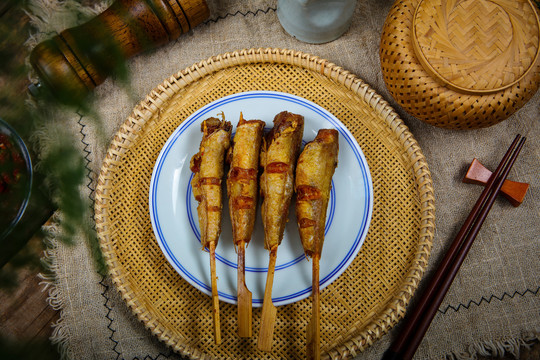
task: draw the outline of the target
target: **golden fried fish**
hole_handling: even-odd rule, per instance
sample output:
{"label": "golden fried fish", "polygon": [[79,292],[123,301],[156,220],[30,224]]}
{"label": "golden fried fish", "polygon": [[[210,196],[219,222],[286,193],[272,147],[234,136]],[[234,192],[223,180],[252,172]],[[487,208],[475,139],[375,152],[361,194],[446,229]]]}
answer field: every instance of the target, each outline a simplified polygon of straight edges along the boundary
{"label": "golden fried fish", "polygon": [[191,182],[195,198],[199,203],[197,209],[201,234],[201,245],[206,248],[211,241],[217,244],[221,231],[222,205],[222,189],[221,185],[224,172],[224,162],[226,151],[230,148],[231,123],[227,121],[223,121],[216,118],[209,118],[201,123],[201,129],[203,136],[198,153],[193,156],[190,163],[190,167],[194,174]]}
{"label": "golden fried fish", "polygon": [[282,240],[287,219],[290,202],[293,193],[295,164],[299,153],[303,134],[304,120],[303,116],[284,111],[275,116],[273,128],[263,143],[261,154],[261,165],[264,169],[260,182],[260,190],[263,197],[262,216],[265,234],[265,248],[270,250],[279,245]]}
{"label": "golden fried fish", "polygon": [[338,131],[333,129],[321,129],[314,140],[306,144],[299,157],[296,169],[295,190],[297,194],[296,203],[296,214],[300,236],[306,256],[310,257],[314,254],[321,254],[324,238],[327,206],[330,194],[332,177],[337,166],[339,146],[338,141]]}
{"label": "golden fried fish", "polygon": [[247,121],[241,116],[237,126],[233,146],[229,149],[230,157],[230,168],[227,180],[227,191],[229,199],[229,209],[232,223],[233,237],[234,244],[236,245],[241,241],[248,244],[251,239],[255,221],[257,200],[258,196],[258,175],[260,151],[265,122],[258,120],[251,120]]}

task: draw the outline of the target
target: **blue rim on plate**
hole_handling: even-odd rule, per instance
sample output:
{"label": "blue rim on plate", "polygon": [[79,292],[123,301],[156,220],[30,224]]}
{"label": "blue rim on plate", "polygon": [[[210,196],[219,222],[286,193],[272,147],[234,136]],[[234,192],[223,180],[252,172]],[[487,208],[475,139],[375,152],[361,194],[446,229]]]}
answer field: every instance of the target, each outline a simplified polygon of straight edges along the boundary
{"label": "blue rim on plate", "polygon": [[[172,133],[159,154],[152,175],[149,194],[150,218],[157,241],[167,260],[184,279],[206,294],[211,295],[208,256],[200,248],[200,234],[196,214],[196,202],[193,198],[190,182],[192,174],[188,167],[191,156],[197,152],[201,136],[198,125],[205,119],[223,111],[228,119],[239,115],[242,110],[245,118],[262,118],[269,126],[277,113],[283,110],[299,113],[305,117],[304,140],[312,140],[319,128],[330,127],[337,129],[340,135],[340,147],[339,164],[334,175],[325,231],[326,237],[321,258],[321,273],[320,286],[322,290],[339,276],[355,258],[367,234],[373,207],[373,191],[370,172],[364,156],[354,137],[340,121],[326,110],[312,102],[300,97],[286,93],[267,91],[254,91],[234,94],[217,100],[205,106],[190,116]],[[311,264],[304,257],[294,219],[290,217],[287,227],[291,227],[279,248],[274,281],[273,299],[274,305],[285,305],[308,297],[311,292]],[[218,291],[220,299],[231,304],[236,304],[236,260],[230,233],[225,231],[228,208],[224,203],[224,217],[222,233],[216,252],[218,271]],[[253,306],[262,306],[268,252],[262,249],[261,242],[252,240],[246,252],[246,282],[253,294]],[[248,264],[253,259],[257,259],[256,264]],[[280,286],[280,276],[283,280]]]}

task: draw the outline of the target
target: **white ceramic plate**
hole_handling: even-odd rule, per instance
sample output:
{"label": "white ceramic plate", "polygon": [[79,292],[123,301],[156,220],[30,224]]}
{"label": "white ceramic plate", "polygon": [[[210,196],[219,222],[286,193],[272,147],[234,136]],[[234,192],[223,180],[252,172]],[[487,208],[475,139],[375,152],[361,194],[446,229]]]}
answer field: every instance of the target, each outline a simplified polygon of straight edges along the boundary
{"label": "white ceramic plate", "polygon": [[[259,119],[265,121],[267,130],[272,127],[275,115],[284,110],[303,115],[305,120],[304,143],[314,139],[320,128],[336,128],[339,132],[339,163],[332,181],[333,185],[327,213],[325,240],[320,262],[320,286],[322,290],[343,272],[356,256],[367,234],[373,208],[373,192],[370,172],[362,151],[350,132],[337,118],[321,107],[305,99],[286,93],[262,91],[235,94],[212,102],[191,115],[177,128],[167,141],[158,157],[152,175],[149,194],[150,214],[154,233],[161,249],[169,262],[184,279],[206,294],[211,295],[211,285],[209,259],[208,253],[201,250],[200,237],[196,207],[190,183],[192,176],[189,166],[191,156],[198,151],[201,138],[200,125],[202,121],[223,112],[227,120],[233,124],[233,134],[241,111],[245,119]],[[308,297],[311,293],[311,263],[305,259],[297,228],[293,201],[291,207],[283,241],[278,249],[273,291],[273,301],[276,306],[292,303]],[[224,191],[225,200],[221,235],[216,251],[216,262],[220,300],[236,305],[237,254],[234,249],[228,205]],[[252,239],[246,251],[246,283],[252,294],[253,307],[262,306],[269,254],[264,248],[264,234],[259,210]]]}

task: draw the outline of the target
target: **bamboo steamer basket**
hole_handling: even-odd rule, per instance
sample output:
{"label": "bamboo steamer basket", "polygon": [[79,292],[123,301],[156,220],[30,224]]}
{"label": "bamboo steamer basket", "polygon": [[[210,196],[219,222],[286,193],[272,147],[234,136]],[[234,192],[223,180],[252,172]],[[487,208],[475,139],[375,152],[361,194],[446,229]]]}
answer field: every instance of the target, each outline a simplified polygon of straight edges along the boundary
{"label": "bamboo steamer basket", "polygon": [[530,0],[401,0],[395,2],[385,21],[380,46],[380,56],[383,78],[390,93],[406,112],[431,125],[453,129],[473,129],[491,126],[506,119],[523,106],[537,92],[540,82],[540,26],[538,10]]}

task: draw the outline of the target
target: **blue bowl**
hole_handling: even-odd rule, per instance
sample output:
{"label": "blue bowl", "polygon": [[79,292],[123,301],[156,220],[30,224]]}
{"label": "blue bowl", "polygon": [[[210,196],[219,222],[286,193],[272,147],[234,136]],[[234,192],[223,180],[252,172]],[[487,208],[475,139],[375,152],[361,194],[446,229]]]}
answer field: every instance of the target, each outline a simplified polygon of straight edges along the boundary
{"label": "blue bowl", "polygon": [[6,122],[0,119],[0,221],[0,240],[5,239],[19,222],[23,215],[28,204],[31,193],[33,176],[32,163],[28,150],[24,142],[14,129]]}

